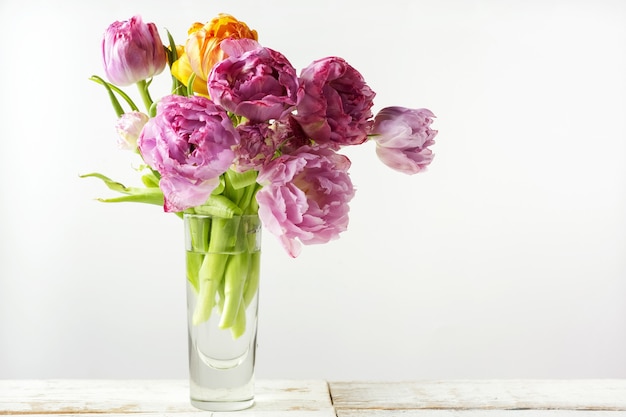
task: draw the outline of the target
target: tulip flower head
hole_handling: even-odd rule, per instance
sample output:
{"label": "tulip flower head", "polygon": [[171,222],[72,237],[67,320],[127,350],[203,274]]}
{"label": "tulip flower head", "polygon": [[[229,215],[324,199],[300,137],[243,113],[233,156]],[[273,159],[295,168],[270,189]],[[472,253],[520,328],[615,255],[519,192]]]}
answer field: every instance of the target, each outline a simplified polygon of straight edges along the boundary
{"label": "tulip flower head", "polygon": [[335,57],[328,57],[315,61],[301,72],[297,106],[297,119],[305,133],[311,137],[318,144],[336,149],[344,145],[355,145],[367,141],[367,133],[371,125],[373,99],[375,94],[368,86],[360,73],[341,58]]}
{"label": "tulip flower head", "polygon": [[260,218],[269,231],[278,237],[281,243],[290,256],[297,257],[301,250],[301,244],[320,244],[338,238],[340,233],[347,229],[348,221],[349,203],[355,193],[353,185],[347,172],[351,164],[349,159],[327,148],[318,148],[302,147],[296,153],[281,156],[262,168],[259,174],[258,181],[263,187],[257,194]]}
{"label": "tulip flower head", "polygon": [[281,53],[268,48],[259,47],[237,56],[232,56],[216,64],[209,77],[208,86],[210,95],[215,102],[234,114],[242,116],[255,121],[267,121],[271,119],[278,119],[290,112],[295,105],[298,86],[298,81],[295,68],[291,64]]}
{"label": "tulip flower head", "polygon": [[372,138],[377,144],[376,152],[380,160],[392,169],[408,174],[415,174],[425,169],[435,157],[429,147],[435,143],[434,138],[438,132],[430,128],[434,114],[428,109],[412,109],[395,106],[382,109],[376,116],[372,130]]}
{"label": "tulip flower head", "polygon": [[194,91],[200,94],[207,95],[207,79],[214,65],[223,60],[228,56],[221,47],[222,41],[226,39],[245,39],[258,40],[257,32],[249,28],[246,24],[227,14],[220,14],[206,24],[196,22],[188,29],[188,38],[185,44],[184,52],[172,65],[171,71],[173,76],[186,85],[193,73],[195,75],[194,86]]}
{"label": "tulip flower head", "polygon": [[146,114],[138,111],[134,111],[132,112],[125,113],[116,121],[115,128],[119,137],[118,143],[120,148],[133,151],[137,149],[137,140],[145,124],[148,122],[149,118]]}
{"label": "tulip flower head", "polygon": [[144,127],[138,141],[138,145],[145,162],[154,168],[161,174],[160,187],[164,195],[166,212],[176,212],[205,203],[209,196],[219,183],[219,178],[230,166],[235,156],[232,148],[238,144],[239,136],[226,112],[208,99],[201,96],[186,97],[173,95],[162,98],[157,107],[157,113]]}
{"label": "tulip flower head", "polygon": [[106,31],[102,43],[102,51],[105,73],[110,82],[119,86],[126,86],[152,77],[161,73],[165,67],[167,60],[166,53],[156,27],[154,23],[144,23],[140,16],[135,16],[125,21],[117,21],[111,24]]}

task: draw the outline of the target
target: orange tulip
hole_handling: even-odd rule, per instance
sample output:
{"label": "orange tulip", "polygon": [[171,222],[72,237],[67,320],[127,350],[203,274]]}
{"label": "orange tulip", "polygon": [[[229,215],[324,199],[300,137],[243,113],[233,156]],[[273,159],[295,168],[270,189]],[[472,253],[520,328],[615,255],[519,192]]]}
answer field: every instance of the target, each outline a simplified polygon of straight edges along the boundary
{"label": "orange tulip", "polygon": [[221,41],[225,39],[240,39],[244,38],[258,40],[257,32],[249,28],[246,24],[227,14],[220,14],[205,25],[195,22],[188,31],[188,38],[185,45],[185,51],[172,65],[171,72],[182,83],[187,84],[191,75],[195,73],[194,91],[200,94],[208,95],[206,82],[213,66],[227,57],[220,47]]}

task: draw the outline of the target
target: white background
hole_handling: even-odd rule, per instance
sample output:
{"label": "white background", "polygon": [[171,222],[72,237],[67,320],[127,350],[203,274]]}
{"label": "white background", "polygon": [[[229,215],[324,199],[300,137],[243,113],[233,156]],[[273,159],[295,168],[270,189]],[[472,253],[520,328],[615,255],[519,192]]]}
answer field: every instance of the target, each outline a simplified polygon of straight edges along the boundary
{"label": "white background", "polygon": [[[376,93],[375,110],[391,105],[430,108],[437,116],[436,157],[428,172],[411,177],[389,170],[377,160],[372,142],[345,152],[353,161],[351,174],[358,191],[351,205],[351,225],[339,240],[326,245],[305,247],[299,259],[290,259],[269,233],[265,233],[257,369],[259,378],[381,379],[626,377],[626,2],[605,0],[584,1],[392,0],[374,2],[325,0],[309,1],[64,1],[2,0],[0,7],[1,62],[0,79],[0,378],[187,378],[187,352],[182,229],[181,220],[155,206],[101,204],[93,198],[113,195],[94,179],[78,179],[78,174],[99,171],[130,184],[137,183],[132,168],[139,161],[115,146],[114,116],[103,88],[87,80],[91,74],[101,74],[100,39],[109,23],[139,14],[157,24],[164,40],[166,27],[181,44],[192,21],[210,21],[218,12],[229,12],[258,30],[261,43],[284,53],[298,70],[320,57],[340,55],[360,71]],[[170,77],[164,73],[156,84],[155,97],[166,93]]]}

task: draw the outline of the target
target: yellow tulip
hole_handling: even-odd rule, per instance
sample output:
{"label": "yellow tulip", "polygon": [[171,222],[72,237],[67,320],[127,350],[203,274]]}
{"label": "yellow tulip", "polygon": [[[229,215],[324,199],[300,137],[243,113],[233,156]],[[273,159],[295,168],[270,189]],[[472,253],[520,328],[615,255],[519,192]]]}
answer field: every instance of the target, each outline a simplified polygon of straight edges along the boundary
{"label": "yellow tulip", "polygon": [[[171,70],[172,75],[181,81],[186,87],[190,78],[194,73],[187,56],[183,51],[172,65]],[[193,85],[193,91],[201,95],[208,96],[207,84],[207,80],[201,77],[196,74]]]}
{"label": "yellow tulip", "polygon": [[225,39],[240,39],[244,38],[258,40],[257,32],[249,28],[246,24],[227,14],[221,14],[206,24],[196,22],[189,28],[188,35],[183,54],[172,65],[171,72],[182,83],[187,84],[191,75],[195,73],[194,91],[203,95],[208,95],[206,82],[213,66],[227,57],[220,47],[221,41]]}

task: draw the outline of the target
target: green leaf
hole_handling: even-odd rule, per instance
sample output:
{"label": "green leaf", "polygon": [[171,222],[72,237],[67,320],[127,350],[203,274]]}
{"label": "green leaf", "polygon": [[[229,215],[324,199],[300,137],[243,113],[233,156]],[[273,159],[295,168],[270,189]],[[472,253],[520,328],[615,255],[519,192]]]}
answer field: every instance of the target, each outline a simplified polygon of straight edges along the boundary
{"label": "green leaf", "polygon": [[225,188],[225,180],[223,175],[219,177],[219,183],[217,187],[212,191],[211,195],[219,195],[223,193]]}
{"label": "green leaf", "polygon": [[196,73],[192,73],[189,78],[187,84],[187,96],[193,96],[194,92],[193,91],[193,85],[196,77]]}
{"label": "green leaf", "polygon": [[108,188],[112,190],[128,194],[127,190],[128,188],[122,184],[109,178],[102,174],[98,173],[90,173],[86,174],[80,175],[80,178],[85,178],[92,177],[97,178],[101,180],[106,184]]}
{"label": "green leaf", "polygon": [[113,93],[114,92],[121,96],[128,104],[131,108],[132,111],[138,111],[138,108],[130,97],[120,89],[114,85],[107,82],[100,77],[95,75],[90,77],[90,80],[104,86],[107,90],[118,117],[122,115],[124,112],[119,102]]}
{"label": "green leaf", "polygon": [[153,174],[155,173],[149,172],[151,173],[144,174],[141,178],[142,181],[145,186],[151,188],[158,188],[159,186],[159,179]]}
{"label": "green leaf", "polygon": [[110,84],[106,82],[99,77],[93,76],[89,79],[99,83],[104,86],[107,91],[108,95],[117,117],[120,117],[124,112],[124,111],[119,102],[119,101],[113,92]]}
{"label": "green leaf", "polygon": [[227,177],[228,181],[232,187],[236,190],[243,188],[256,183],[257,175],[257,171],[251,169],[242,173],[237,172],[229,168],[225,173]]}
{"label": "green leaf", "polygon": [[105,202],[138,202],[159,205],[163,205],[164,199],[162,191],[156,187],[145,188],[131,187],[126,187],[121,183],[113,180],[100,173],[92,173],[79,176],[83,178],[93,177],[102,180],[107,187],[112,190],[126,195],[123,196],[111,198],[99,198],[98,201]]}
{"label": "green leaf", "polygon": [[97,200],[101,202],[109,203],[128,202],[134,202],[150,204],[161,206],[163,206],[164,202],[164,198],[162,192],[158,191],[153,191],[150,189],[146,189],[145,188],[146,192],[131,194],[126,195],[117,197],[109,198],[98,198]]}
{"label": "green leaf", "polygon": [[177,54],[176,44],[169,30],[166,30],[167,35],[169,44],[169,48],[166,48],[166,51],[168,59],[168,63],[170,67],[178,58],[178,52]]}
{"label": "green leaf", "polygon": [[[179,58],[176,46],[174,39],[169,30],[166,30],[167,35],[169,44],[169,48],[165,47],[167,55],[169,68],[171,68],[173,63]],[[185,86],[177,78],[172,75],[171,77],[172,79],[171,94],[184,95],[184,90]]]}
{"label": "green leaf", "polygon": [[223,195],[212,195],[203,205],[195,207],[196,214],[209,215],[225,218],[231,218],[235,215],[241,215],[242,211],[240,207]]}

